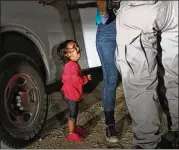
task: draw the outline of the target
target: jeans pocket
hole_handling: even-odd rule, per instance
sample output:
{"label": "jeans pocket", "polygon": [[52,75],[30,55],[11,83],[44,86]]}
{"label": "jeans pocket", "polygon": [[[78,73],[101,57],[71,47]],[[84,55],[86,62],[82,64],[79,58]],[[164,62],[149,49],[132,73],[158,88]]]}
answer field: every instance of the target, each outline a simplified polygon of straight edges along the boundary
{"label": "jeans pocket", "polygon": [[97,29],[100,30],[107,26],[106,24],[100,23],[97,25]]}
{"label": "jeans pocket", "polygon": [[109,26],[113,23],[116,23],[113,21],[109,22],[106,23],[108,24],[99,23],[97,27],[97,31],[101,31],[106,29],[105,28]]}

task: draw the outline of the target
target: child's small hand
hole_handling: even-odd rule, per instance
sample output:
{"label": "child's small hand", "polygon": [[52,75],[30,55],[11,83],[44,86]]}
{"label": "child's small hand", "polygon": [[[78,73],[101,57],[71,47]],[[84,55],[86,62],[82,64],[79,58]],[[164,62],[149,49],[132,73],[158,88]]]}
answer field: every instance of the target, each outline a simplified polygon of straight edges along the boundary
{"label": "child's small hand", "polygon": [[89,80],[93,80],[92,79],[91,75],[87,75],[87,79]]}

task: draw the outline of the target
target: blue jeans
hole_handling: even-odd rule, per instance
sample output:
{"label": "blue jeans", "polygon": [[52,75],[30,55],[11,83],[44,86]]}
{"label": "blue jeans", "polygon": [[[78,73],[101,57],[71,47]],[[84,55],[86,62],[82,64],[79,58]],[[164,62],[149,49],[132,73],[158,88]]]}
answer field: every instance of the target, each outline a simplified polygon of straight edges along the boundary
{"label": "blue jeans", "polygon": [[116,98],[116,89],[118,81],[119,73],[118,75],[118,70],[115,64],[115,50],[117,45],[116,44],[116,25],[115,21],[114,21],[107,25],[99,24],[97,30],[96,41],[96,45],[99,57],[102,65],[103,77],[104,82],[102,95],[102,99],[104,110],[105,111],[114,111],[115,104]]}

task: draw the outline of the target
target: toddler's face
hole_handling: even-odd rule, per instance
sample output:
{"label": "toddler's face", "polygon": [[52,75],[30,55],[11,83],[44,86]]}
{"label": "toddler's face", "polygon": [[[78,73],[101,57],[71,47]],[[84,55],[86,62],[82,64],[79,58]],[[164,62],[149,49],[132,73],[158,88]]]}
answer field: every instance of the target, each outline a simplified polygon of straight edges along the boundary
{"label": "toddler's face", "polygon": [[80,58],[81,54],[80,53],[80,49],[75,42],[69,42],[66,49],[66,54],[67,52],[66,56],[72,61],[78,61]]}

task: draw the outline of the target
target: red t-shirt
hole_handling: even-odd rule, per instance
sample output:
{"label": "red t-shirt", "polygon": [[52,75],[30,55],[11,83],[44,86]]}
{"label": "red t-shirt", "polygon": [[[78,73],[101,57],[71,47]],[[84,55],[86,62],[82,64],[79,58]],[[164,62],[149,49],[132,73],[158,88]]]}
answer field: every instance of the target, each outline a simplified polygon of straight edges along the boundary
{"label": "red t-shirt", "polygon": [[83,91],[83,85],[87,83],[88,81],[87,77],[82,75],[82,71],[78,63],[71,61],[69,61],[69,62],[65,64],[63,73],[62,74],[62,79],[63,85],[61,90],[63,91],[65,96],[71,100],[78,101],[80,101],[82,97]]}

